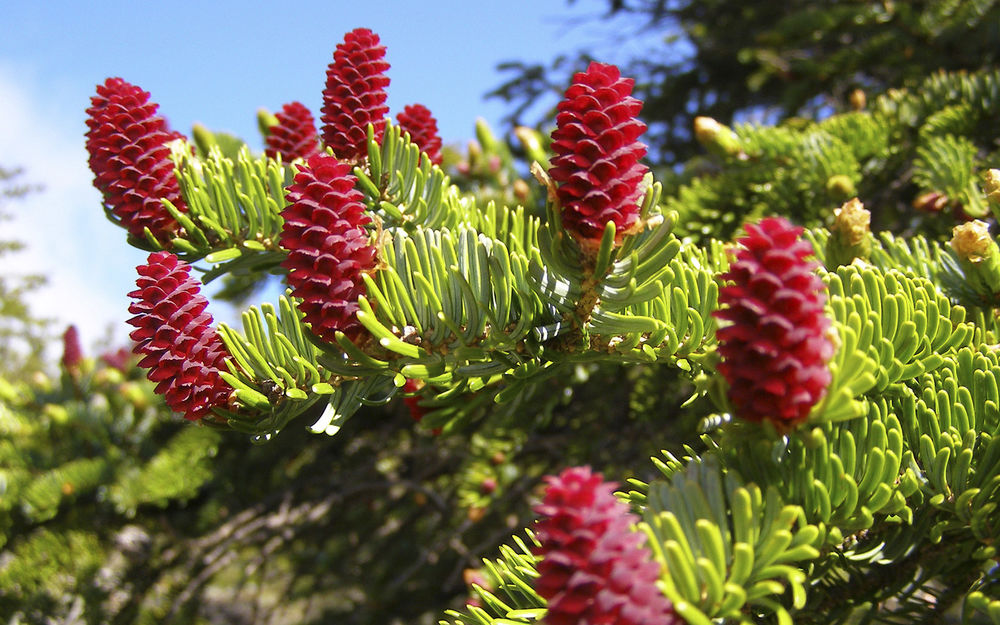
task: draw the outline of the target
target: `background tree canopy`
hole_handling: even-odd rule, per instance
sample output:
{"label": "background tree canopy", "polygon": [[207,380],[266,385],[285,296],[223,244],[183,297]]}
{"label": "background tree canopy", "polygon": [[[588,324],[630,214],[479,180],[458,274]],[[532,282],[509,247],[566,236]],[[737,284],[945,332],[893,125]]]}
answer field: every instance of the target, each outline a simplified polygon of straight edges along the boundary
{"label": "background tree canopy", "polygon": [[[598,60],[618,63],[623,75],[636,78],[635,95],[645,102],[642,117],[650,127],[644,139],[651,145],[651,159],[666,166],[682,163],[701,152],[690,127],[695,115],[710,116],[724,123],[753,118],[770,123],[793,116],[815,117],[848,108],[851,91],[861,88],[869,97],[893,88],[912,86],[935,71],[978,70],[995,66],[1000,54],[1000,3],[989,0],[962,1],[891,1],[793,0],[778,3],[737,0],[608,0],[606,13],[591,20],[609,20],[608,39],[625,43],[636,37],[650,46],[639,56]],[[543,127],[551,121],[552,109],[539,116],[537,102],[554,102],[574,72],[582,70],[592,59],[585,49],[545,63],[514,60],[501,66],[511,77],[490,94],[511,103],[510,123]]]}

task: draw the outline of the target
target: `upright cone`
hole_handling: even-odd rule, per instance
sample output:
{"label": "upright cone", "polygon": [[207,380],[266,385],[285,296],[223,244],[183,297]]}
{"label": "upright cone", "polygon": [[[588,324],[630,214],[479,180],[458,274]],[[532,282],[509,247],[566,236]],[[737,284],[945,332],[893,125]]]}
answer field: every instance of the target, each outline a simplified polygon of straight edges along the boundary
{"label": "upright cone", "polygon": [[638,227],[641,200],[643,196],[642,181],[648,170],[639,160],[646,155],[646,146],[637,140],[647,126],[636,118],[643,103],[630,95],[634,80],[622,78],[616,66],[592,62],[586,71],[576,74],[562,101],[558,104],[557,127],[552,134],[552,149],[555,153],[548,174],[558,185],[556,193],[562,212],[562,225],[586,247],[598,247],[607,222],[614,222],[617,242]]}
{"label": "upright cone", "polygon": [[830,323],[824,312],[826,298],[822,281],[814,272],[819,264],[806,259],[814,254],[809,243],[799,238],[802,230],[779,216],[746,225],[746,236],[740,239],[741,248],[730,268],[721,278],[728,283],[720,289],[719,302],[722,307],[714,316],[730,323],[716,331],[722,360],[718,368],[729,383],[729,397],[739,417],[755,422],[770,421],[783,430],[805,421],[814,404],[821,398],[831,381],[831,374],[827,364],[833,353],[833,345],[827,333]]}
{"label": "upright cone", "polygon": [[149,93],[119,78],[108,78],[98,89],[88,110],[86,144],[91,169],[95,175],[94,185],[104,194],[105,205],[134,239],[144,239],[146,227],[160,243],[168,244],[179,225],[162,205],[162,200],[167,199],[181,212],[188,210],[181,195],[170,154],[169,143],[184,136],[168,129],[165,119],[157,114],[158,105],[149,101]]}

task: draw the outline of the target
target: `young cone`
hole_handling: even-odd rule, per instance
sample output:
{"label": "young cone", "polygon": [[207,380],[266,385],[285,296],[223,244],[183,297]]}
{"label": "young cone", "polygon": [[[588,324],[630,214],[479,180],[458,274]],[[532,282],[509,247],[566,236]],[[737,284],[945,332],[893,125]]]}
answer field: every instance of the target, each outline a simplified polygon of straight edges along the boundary
{"label": "young cone", "polygon": [[442,161],[441,149],[442,141],[438,133],[437,121],[426,107],[420,104],[406,105],[403,111],[396,116],[402,130],[409,134],[413,143],[419,147],[422,152],[426,153],[432,163],[440,165]]}
{"label": "young cone", "polygon": [[613,65],[591,63],[586,72],[577,73],[562,102],[558,104],[557,127],[552,134],[552,149],[555,153],[548,174],[558,184],[556,195],[562,210],[563,227],[587,247],[598,247],[607,222],[615,222],[617,244],[623,236],[637,230],[643,193],[642,180],[648,170],[639,160],[646,154],[646,146],[637,140],[647,126],[636,118],[642,107],[642,102],[630,95],[634,81],[620,77],[619,70]]}
{"label": "young cone", "polygon": [[534,509],[541,516],[534,530],[541,545],[534,553],[543,557],[537,567],[539,575],[534,588],[549,603],[545,622],[549,625],[669,625],[683,622],[673,611],[672,605],[656,587],[660,568],[644,545],[645,535],[630,528],[638,519],[613,494],[614,484],[603,482],[601,474],[593,474],[588,467],[569,468],[557,477],[547,476],[548,485],[543,503]]}
{"label": "young cone", "polygon": [[355,187],[356,180],[350,165],[325,154],[316,154],[309,159],[288,188],[286,198],[289,204],[282,213],[284,223],[280,244],[290,252],[282,266],[288,270],[287,281],[294,295],[302,300],[300,307],[314,334],[326,341],[333,342],[337,331],[342,331],[352,340],[357,340],[365,331],[356,318],[359,296],[365,293],[362,274],[373,271],[376,263],[376,250],[369,242],[369,237],[363,226],[370,222],[362,202],[363,196]]}
{"label": "young cone", "polygon": [[271,158],[277,158],[279,154],[283,161],[287,163],[297,158],[307,159],[314,154],[319,152],[318,136],[313,115],[305,105],[296,101],[283,105],[281,112],[276,113],[277,124],[270,127],[266,139],[266,155]]}
{"label": "young cone", "polygon": [[138,266],[137,289],[128,295],[135,300],[129,307],[129,312],[136,315],[127,322],[136,328],[130,335],[135,344],[132,352],[143,357],[138,366],[148,369],[147,378],[157,384],[155,392],[164,396],[169,407],[190,420],[197,420],[209,415],[212,408],[226,406],[232,390],[219,375],[229,354],[212,325],[212,316],[205,311],[208,301],[200,292],[200,282],[189,275],[191,267],[169,252],[155,252],[149,255],[147,264]]}
{"label": "young cone", "polygon": [[324,144],[331,148],[337,157],[346,160],[359,160],[367,155],[367,124],[374,126],[376,140],[380,141],[386,124],[385,116],[388,112],[386,88],[390,81],[384,73],[390,66],[384,59],[385,47],[380,44],[379,37],[368,29],[359,28],[347,33],[343,43],[339,44],[334,53],[334,61],[328,66],[326,87],[323,93],[322,123],[322,136]]}
{"label": "young cone", "polygon": [[158,105],[149,101],[150,94],[119,78],[108,78],[104,84],[97,86],[97,95],[92,98],[92,105],[88,110],[86,144],[91,169],[95,175],[94,186],[104,194],[104,203],[133,238],[143,240],[145,227],[162,243],[167,244],[178,229],[178,224],[162,204],[163,199],[169,200],[179,211],[186,212],[187,208],[179,189],[170,155],[169,143],[184,136],[168,130],[166,119],[156,114]]}
{"label": "young cone", "polygon": [[769,421],[784,430],[805,420],[814,404],[821,398],[831,381],[831,374],[827,364],[833,353],[833,345],[827,333],[830,323],[824,312],[825,298],[823,283],[813,272],[819,263],[805,260],[814,254],[810,244],[798,237],[803,231],[779,216],[746,226],[746,236],[739,240],[741,247],[728,271],[720,277],[729,284],[720,288],[719,303],[722,308],[713,315],[730,323],[716,331],[722,360],[718,368],[729,383],[729,398],[740,417],[754,422]]}
{"label": "young cone", "polygon": [[401,391],[411,394],[403,396],[403,401],[409,411],[411,418],[417,422],[421,421],[426,411],[419,403],[420,398],[416,393],[420,390],[421,386],[417,380],[407,378]]}
{"label": "young cone", "polygon": [[78,331],[75,325],[68,326],[63,335],[63,354],[61,360],[63,367],[67,370],[73,370],[78,368],[83,358]]}

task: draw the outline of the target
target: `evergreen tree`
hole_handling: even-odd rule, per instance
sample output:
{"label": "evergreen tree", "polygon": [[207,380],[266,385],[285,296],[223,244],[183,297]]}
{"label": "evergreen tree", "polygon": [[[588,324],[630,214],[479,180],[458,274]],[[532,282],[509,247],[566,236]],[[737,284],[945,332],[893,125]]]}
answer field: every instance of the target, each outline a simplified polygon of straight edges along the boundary
{"label": "evergreen tree", "polygon": [[[942,622],[999,623],[1000,375],[996,305],[1000,298],[1000,251],[988,228],[1000,206],[994,116],[1000,91],[997,72],[938,73],[872,98],[864,109],[772,125],[727,125],[705,116],[693,125],[707,154],[665,192],[644,162],[642,104],[617,66],[594,63],[568,81],[549,141],[527,129],[519,137],[539,185],[521,179],[511,149],[480,125],[479,140],[454,168],[457,186],[423,149],[434,143],[385,119],[386,53],[375,34],[360,28],[346,35],[328,72],[321,130],[305,126],[303,146],[315,135],[327,150],[276,157],[206,142],[198,153],[168,128],[146,92],[118,78],[100,85],[89,113],[88,150],[106,211],[150,257],[137,270],[132,338],[151,391],[192,422],[173,436],[202,439],[179,454],[170,440],[129,452],[140,464],[113,466],[126,453],[67,454],[82,477],[65,490],[60,448],[20,421],[15,430],[40,441],[11,446],[10,465],[21,468],[18,503],[35,487],[56,504],[9,507],[10,545],[1,569],[10,606],[29,596],[38,620],[56,596],[74,597],[63,611],[111,611],[120,622],[256,619],[253,609],[303,621],[420,619],[463,576],[475,595],[445,618],[453,623],[765,623]],[[116,552],[104,526],[44,524],[36,509],[69,521],[88,504],[105,509],[126,491],[138,505],[166,502],[197,538],[162,545],[144,565],[157,581],[135,574],[114,613],[89,581]],[[247,284],[279,274],[289,289],[276,303],[250,307],[238,328],[211,323],[199,285],[229,275]],[[259,460],[238,451],[223,460],[220,441],[235,432],[261,443]],[[286,139],[303,130],[304,115],[266,117],[265,131]],[[529,521],[524,502],[546,472],[534,532],[509,534]],[[19,449],[51,448],[42,488]],[[36,555],[79,544],[92,557],[72,566]],[[510,540],[477,571],[461,574],[471,557],[506,537]],[[401,397],[417,425],[370,408]],[[176,478],[207,475],[226,495],[211,495]],[[172,476],[159,500],[154,482],[135,482],[139,476]],[[585,463],[627,485],[616,499],[605,479]],[[95,433],[136,421],[107,416]],[[109,399],[84,402],[86,415],[113,405]],[[227,583],[238,589],[221,604],[213,599]],[[439,593],[413,592],[436,582]],[[265,599],[277,587],[283,604]]]}

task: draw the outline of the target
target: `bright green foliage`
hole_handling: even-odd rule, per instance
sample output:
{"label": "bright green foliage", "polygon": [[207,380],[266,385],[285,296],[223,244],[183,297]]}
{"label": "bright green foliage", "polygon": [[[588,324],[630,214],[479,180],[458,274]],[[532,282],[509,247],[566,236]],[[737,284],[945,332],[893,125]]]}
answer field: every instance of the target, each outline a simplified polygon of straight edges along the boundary
{"label": "bright green foliage", "polygon": [[179,180],[189,207],[189,213],[180,213],[168,206],[171,213],[184,229],[186,236],[171,241],[171,246],[191,259],[204,258],[215,265],[215,271],[207,274],[206,281],[224,273],[237,274],[259,270],[280,261],[282,255],[275,253],[283,221],[278,213],[284,205],[284,188],[291,180],[288,170],[265,158],[254,158],[244,146],[234,159],[223,156],[222,150],[213,145],[206,158],[197,160],[184,148],[179,146],[174,155],[178,162]]}
{"label": "bright green foliage", "polygon": [[[757,427],[731,423],[702,438],[706,451],[679,459],[667,452],[666,462],[656,461],[666,480],[647,483],[635,480],[630,499],[644,511],[656,558],[664,565],[664,592],[674,601],[676,610],[690,623],[730,622],[751,623],[770,613],[780,622],[846,623],[864,613],[881,618],[922,618],[938,609],[935,602],[953,602],[968,593],[967,614],[989,612],[988,594],[995,567],[1000,464],[997,354],[989,347],[973,348],[976,330],[931,282],[906,271],[854,264],[826,274],[832,314],[841,343],[836,365],[829,395],[813,412],[818,425],[784,437],[762,437]],[[533,561],[506,549],[503,560],[490,566],[506,599],[484,597],[484,607],[453,616],[466,623],[498,623],[497,616],[522,621],[543,605],[518,589],[532,577]],[[878,607],[890,597],[905,599],[890,610]]]}
{"label": "bright green foliage", "polygon": [[873,228],[897,231],[912,229],[943,237],[964,217],[985,218],[990,210],[981,186],[982,174],[996,159],[996,147],[992,139],[999,129],[992,113],[1000,100],[1000,76],[995,71],[972,76],[937,74],[909,91],[894,90],[872,102],[872,112],[845,112],[818,121],[792,120],[778,127],[745,125],[735,127],[736,141],[731,153],[715,152],[720,170],[701,176],[706,164],[696,161],[680,179],[690,178],[666,204],[680,213],[681,234],[700,239],[707,236],[731,238],[742,222],[775,213],[792,216],[799,224],[829,226],[833,219],[830,207],[856,195],[866,202],[877,200],[880,208],[874,212]]}
{"label": "bright green foliage", "polygon": [[146,503],[160,506],[192,499],[211,476],[205,459],[214,453],[219,435],[206,429],[181,429],[167,422],[146,381],[135,379],[139,372],[130,367],[131,374],[91,359],[86,359],[53,382],[37,371],[33,385],[0,380],[0,536],[7,554],[1,568],[0,612],[32,620],[39,614],[58,614],[75,595],[95,601],[102,591],[92,582],[114,549],[115,538],[125,521]]}

